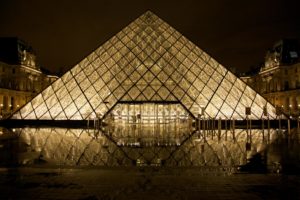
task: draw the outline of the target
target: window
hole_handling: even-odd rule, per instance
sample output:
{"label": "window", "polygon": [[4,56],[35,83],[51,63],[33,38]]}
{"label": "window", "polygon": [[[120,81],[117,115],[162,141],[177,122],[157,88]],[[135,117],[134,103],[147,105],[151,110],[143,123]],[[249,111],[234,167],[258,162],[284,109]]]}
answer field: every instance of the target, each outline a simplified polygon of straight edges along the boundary
{"label": "window", "polygon": [[289,88],[289,83],[290,82],[286,81],[284,83],[284,90],[288,90]]}
{"label": "window", "polygon": [[297,80],[296,81],[296,88],[300,88],[300,83],[299,79]]}

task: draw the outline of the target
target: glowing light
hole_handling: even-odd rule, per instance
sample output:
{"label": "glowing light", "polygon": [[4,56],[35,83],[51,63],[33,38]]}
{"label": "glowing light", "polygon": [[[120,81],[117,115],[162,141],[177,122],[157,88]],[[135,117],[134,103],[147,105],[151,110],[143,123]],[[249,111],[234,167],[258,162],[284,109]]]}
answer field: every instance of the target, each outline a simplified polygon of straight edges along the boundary
{"label": "glowing light", "polygon": [[[196,117],[200,114],[210,118],[234,119],[241,120],[246,116],[242,110],[249,105],[253,105],[249,119],[260,119],[263,109],[262,105],[266,105],[267,101],[248,86],[241,80],[196,46],[151,12],[146,12],[133,23],[123,29],[114,37],[93,52],[22,108],[13,118],[32,119],[77,120],[84,120],[90,116],[94,117],[94,113],[99,113],[104,116],[120,102],[166,102],[176,101],[184,107],[190,115]],[[269,118],[274,119],[276,115],[270,104]],[[185,114],[179,113],[181,119],[188,118]],[[180,50],[174,55],[173,47]],[[172,113],[168,115],[170,119],[175,118]],[[151,37],[144,37],[144,35],[151,35]],[[165,48],[165,44],[171,47]],[[155,112],[149,110],[149,114]],[[177,113],[175,109],[171,112]],[[121,116],[113,113],[114,116]]]}

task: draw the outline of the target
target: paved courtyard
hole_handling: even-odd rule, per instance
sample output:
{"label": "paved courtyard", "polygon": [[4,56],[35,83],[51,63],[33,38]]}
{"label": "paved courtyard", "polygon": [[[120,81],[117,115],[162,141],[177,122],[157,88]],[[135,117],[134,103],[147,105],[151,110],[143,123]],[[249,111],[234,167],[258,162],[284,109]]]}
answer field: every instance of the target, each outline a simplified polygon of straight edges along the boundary
{"label": "paved courtyard", "polygon": [[1,168],[0,175],[0,199],[101,199],[105,200],[120,199],[223,199],[287,199],[300,199],[300,179],[299,175],[256,174],[232,173],[225,171],[220,173],[220,170],[203,168],[157,168],[153,167],[107,168],[47,168],[24,167],[20,168]]}

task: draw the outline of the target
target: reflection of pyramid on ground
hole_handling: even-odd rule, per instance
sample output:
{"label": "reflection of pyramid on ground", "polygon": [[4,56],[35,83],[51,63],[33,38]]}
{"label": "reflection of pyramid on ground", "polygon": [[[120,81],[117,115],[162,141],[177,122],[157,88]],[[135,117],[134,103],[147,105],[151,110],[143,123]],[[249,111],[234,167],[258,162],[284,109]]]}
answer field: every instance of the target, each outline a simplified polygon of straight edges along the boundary
{"label": "reflection of pyramid on ground", "polygon": [[[19,145],[25,145],[27,148],[19,148],[20,152],[13,152],[19,154],[19,162],[25,164],[28,162],[32,164],[34,160],[43,160],[50,164],[65,166],[128,166],[158,164],[162,164],[169,167],[179,166],[186,167],[209,167],[222,167],[226,167],[230,168],[247,164],[247,159],[254,155],[261,153],[267,148],[269,144],[273,143],[278,133],[273,129],[269,133],[253,129],[250,135],[246,130],[236,129],[234,138],[232,132],[223,129],[220,133],[212,132],[198,135],[194,134],[188,136],[180,145],[163,145],[159,146],[154,143],[140,148],[118,145],[117,141],[109,139],[106,134],[90,129],[75,129],[53,128],[24,128],[15,130],[19,136],[20,141]],[[122,135],[119,132],[112,135]],[[247,143],[250,148],[247,150]],[[143,163],[134,163],[139,161]],[[163,163],[158,162],[163,161]]]}
{"label": "reflection of pyramid on ground", "polygon": [[242,81],[170,26],[155,15],[148,11],[126,27],[84,59],[18,111],[11,117],[18,119],[36,119],[63,120],[85,119],[96,116],[96,114],[105,115],[118,101],[139,101],[146,102],[169,101],[181,103],[192,115],[197,116],[200,109],[205,108],[205,117],[230,118],[240,119],[245,118],[245,107],[252,107],[252,120],[261,118],[265,105],[271,118],[275,117],[275,108]]}

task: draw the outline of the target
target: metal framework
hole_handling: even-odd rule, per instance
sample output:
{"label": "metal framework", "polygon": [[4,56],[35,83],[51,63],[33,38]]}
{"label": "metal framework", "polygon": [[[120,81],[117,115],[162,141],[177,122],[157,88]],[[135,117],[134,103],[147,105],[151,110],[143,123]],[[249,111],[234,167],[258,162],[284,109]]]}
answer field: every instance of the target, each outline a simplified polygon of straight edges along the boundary
{"label": "metal framework", "polygon": [[252,107],[252,112],[249,119],[261,119],[265,107],[271,120],[276,117],[274,107],[237,77],[177,31],[154,14],[148,11],[134,21],[85,58],[59,79],[39,94],[35,98],[13,114],[12,119],[62,120],[84,120],[100,116],[104,116],[119,102],[179,102],[193,117],[197,117],[203,109],[205,117],[227,119],[245,119],[245,107]]}

